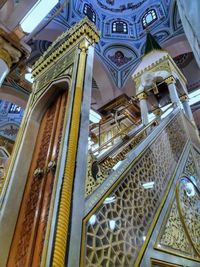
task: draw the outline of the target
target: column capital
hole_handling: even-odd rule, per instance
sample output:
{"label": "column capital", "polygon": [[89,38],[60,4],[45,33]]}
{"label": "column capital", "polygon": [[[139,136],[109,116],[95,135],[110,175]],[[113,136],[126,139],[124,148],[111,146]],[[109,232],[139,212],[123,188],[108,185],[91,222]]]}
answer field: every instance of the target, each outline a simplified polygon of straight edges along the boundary
{"label": "column capital", "polygon": [[183,102],[190,100],[189,99],[188,95],[187,94],[183,94],[185,95],[180,96],[180,101]]}
{"label": "column capital", "polygon": [[5,60],[5,62],[8,66],[10,68],[12,64],[12,60],[8,52],[4,49],[0,47],[0,60],[1,58],[4,62]]}
{"label": "column capital", "polygon": [[167,85],[174,84],[176,83],[176,81],[174,77],[172,76],[169,77],[164,80]]}
{"label": "column capital", "polygon": [[158,107],[157,107],[152,111],[154,115],[159,116],[162,114],[162,110]]}
{"label": "column capital", "polygon": [[85,39],[84,40],[83,39],[79,45],[79,49],[82,51],[80,52],[86,52],[88,49],[90,45],[88,41]]}
{"label": "column capital", "polygon": [[137,94],[136,98],[140,101],[140,100],[145,99],[147,99],[147,94],[144,92],[140,92],[142,93]]}
{"label": "column capital", "polygon": [[20,59],[22,55],[22,53],[9,42],[4,39],[4,38],[0,36],[0,49],[1,53],[0,54],[2,59],[7,63],[10,68],[12,64],[15,63],[19,62]]}

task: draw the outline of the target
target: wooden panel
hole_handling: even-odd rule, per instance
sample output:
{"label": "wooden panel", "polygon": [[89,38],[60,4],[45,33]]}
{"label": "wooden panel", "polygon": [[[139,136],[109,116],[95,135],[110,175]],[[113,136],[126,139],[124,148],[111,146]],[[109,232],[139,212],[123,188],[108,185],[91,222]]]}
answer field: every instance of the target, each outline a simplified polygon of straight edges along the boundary
{"label": "wooden panel", "polygon": [[154,267],[184,267],[181,265],[174,264],[167,262],[155,259],[151,259],[151,266]]}
{"label": "wooden panel", "polygon": [[[63,120],[67,97],[67,93],[60,95],[48,109],[45,114],[42,120],[37,139],[35,149],[30,167],[24,194],[22,202],[10,252],[8,267],[18,267],[39,266],[41,257],[49,211],[49,209],[55,173],[53,169],[48,169],[49,162],[53,160],[57,160],[62,131]],[[34,175],[35,169],[41,169],[45,171],[40,175]]]}

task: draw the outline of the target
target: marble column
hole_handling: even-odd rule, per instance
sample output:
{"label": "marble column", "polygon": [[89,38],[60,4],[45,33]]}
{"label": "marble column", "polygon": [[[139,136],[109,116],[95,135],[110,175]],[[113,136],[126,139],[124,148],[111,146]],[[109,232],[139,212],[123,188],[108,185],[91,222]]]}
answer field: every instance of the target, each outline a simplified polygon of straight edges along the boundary
{"label": "marble column", "polygon": [[162,112],[162,110],[158,107],[157,107],[152,111],[153,113],[156,117],[158,123],[159,123],[161,118]]}
{"label": "marble column", "polygon": [[166,80],[165,78],[165,82],[168,86],[170,97],[172,104],[174,104],[176,106],[181,107],[181,103],[178,95],[177,89],[175,84],[176,82],[173,76],[168,77]]}
{"label": "marble column", "polygon": [[[14,40],[12,40],[13,42],[13,46],[10,41],[8,41],[1,36],[1,34],[3,30],[0,27],[0,88],[5,78],[9,72],[11,67],[13,63],[15,63],[19,62],[21,56],[22,56],[21,52],[17,49],[15,47]],[[5,34],[5,32],[2,33]]]}
{"label": "marble column", "polygon": [[143,125],[147,125],[149,123],[148,112],[147,98],[147,94],[144,92],[142,92],[138,94],[137,97],[140,103],[141,115],[141,117]]}
{"label": "marble column", "polygon": [[12,64],[11,58],[9,54],[5,49],[1,48],[0,49],[0,88],[5,78],[9,72],[11,64]]}
{"label": "marble column", "polygon": [[182,95],[180,98],[180,102],[181,100],[184,110],[184,111],[189,120],[194,121],[194,120],[191,108],[189,104],[189,100],[187,95],[185,94],[186,95]]}

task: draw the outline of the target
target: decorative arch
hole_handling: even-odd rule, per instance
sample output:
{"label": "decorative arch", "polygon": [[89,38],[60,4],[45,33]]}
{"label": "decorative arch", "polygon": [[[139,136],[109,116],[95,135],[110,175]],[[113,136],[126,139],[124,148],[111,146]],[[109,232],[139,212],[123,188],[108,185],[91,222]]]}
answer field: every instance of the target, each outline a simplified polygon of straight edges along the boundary
{"label": "decorative arch", "polygon": [[158,16],[156,11],[153,7],[152,9],[147,10],[143,16],[142,17],[142,21],[143,29],[147,28],[149,26],[155,22],[158,18]]}
{"label": "decorative arch", "polygon": [[84,14],[94,23],[96,23],[96,14],[94,10],[91,5],[90,5],[86,3],[84,3],[83,10],[83,14]]}
{"label": "decorative arch", "polygon": [[10,101],[8,102],[14,103],[19,106],[25,109],[27,102],[28,102],[29,94],[24,92],[19,92],[21,91],[17,90],[13,87],[3,84],[3,85],[0,89],[0,99]]}
{"label": "decorative arch", "polygon": [[121,19],[116,19],[118,20],[114,20],[112,23],[112,33],[121,34],[128,34],[128,25],[126,21],[125,23],[125,21]]}

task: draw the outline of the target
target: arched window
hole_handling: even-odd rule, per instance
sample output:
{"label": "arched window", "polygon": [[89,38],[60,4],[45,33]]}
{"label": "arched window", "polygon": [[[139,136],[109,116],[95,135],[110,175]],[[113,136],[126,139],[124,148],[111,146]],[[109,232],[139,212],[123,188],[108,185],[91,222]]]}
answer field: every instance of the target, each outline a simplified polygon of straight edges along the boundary
{"label": "arched window", "polygon": [[96,15],[93,9],[90,5],[86,4],[84,4],[84,7],[83,12],[92,22],[96,23]]}
{"label": "arched window", "polygon": [[147,11],[143,17],[142,20],[143,28],[145,28],[150,25],[155,21],[157,20],[157,15],[155,9],[150,9],[152,10]]}
{"label": "arched window", "polygon": [[17,106],[17,105],[12,103],[9,110],[9,113],[15,114],[19,114],[21,110],[21,107]]}
{"label": "arched window", "polygon": [[128,32],[128,27],[126,22],[122,21],[118,20],[120,21],[114,21],[112,24],[112,32],[115,33],[120,33],[127,34]]}

